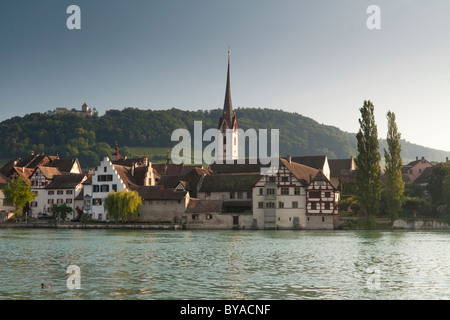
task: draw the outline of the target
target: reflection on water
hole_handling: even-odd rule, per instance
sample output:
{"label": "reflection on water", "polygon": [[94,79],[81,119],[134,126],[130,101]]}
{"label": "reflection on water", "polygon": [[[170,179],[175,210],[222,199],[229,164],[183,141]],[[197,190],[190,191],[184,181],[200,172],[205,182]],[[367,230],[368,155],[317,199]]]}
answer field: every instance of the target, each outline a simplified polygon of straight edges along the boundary
{"label": "reflection on water", "polygon": [[[0,299],[285,299],[448,299],[450,292],[450,232],[327,231],[184,231],[76,230],[38,230],[0,229]],[[69,290],[65,284],[68,278],[67,267],[74,264],[81,268],[81,290]],[[40,283],[51,285],[52,289],[41,289]],[[375,288],[371,283],[379,284]]]}

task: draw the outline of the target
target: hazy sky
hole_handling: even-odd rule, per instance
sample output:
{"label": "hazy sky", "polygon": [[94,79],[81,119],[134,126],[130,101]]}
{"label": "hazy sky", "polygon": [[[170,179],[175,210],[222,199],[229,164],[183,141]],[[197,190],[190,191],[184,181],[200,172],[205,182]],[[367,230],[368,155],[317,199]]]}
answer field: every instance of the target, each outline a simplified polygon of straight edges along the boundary
{"label": "hazy sky", "polygon": [[[331,1],[309,0],[189,0],[129,1],[71,0],[43,1],[1,0],[0,5],[0,121],[16,115],[52,110],[56,107],[79,108],[85,102],[103,114],[105,110],[132,107],[143,109],[165,109],[174,107],[186,110],[221,108],[224,101],[228,46],[231,46],[231,87],[233,107],[267,107],[296,112],[322,123],[350,132],[357,132],[360,107],[366,99],[374,103],[379,136],[384,138],[386,134],[386,114],[388,110],[395,112],[401,136],[412,143],[450,151],[450,0],[400,0],[378,1],[350,0]],[[367,7],[374,4],[381,8],[381,30],[370,30],[366,27]],[[81,30],[68,30],[66,8],[73,3],[81,8]]]}

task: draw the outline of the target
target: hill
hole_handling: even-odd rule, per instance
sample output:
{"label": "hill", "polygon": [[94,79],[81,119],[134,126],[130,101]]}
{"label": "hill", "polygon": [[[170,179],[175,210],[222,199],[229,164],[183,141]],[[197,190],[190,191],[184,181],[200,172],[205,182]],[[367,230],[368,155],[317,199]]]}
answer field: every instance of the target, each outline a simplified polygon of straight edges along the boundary
{"label": "hill", "polygon": [[[190,111],[184,111],[173,108],[169,110],[142,110],[135,108],[127,108],[122,110],[109,110],[103,116],[83,117],[73,114],[35,113],[9,119],[0,123],[0,158],[9,159],[27,155],[32,151],[58,155],[62,157],[78,157],[84,168],[95,166],[106,155],[110,156],[117,142],[123,155],[133,156],[132,150],[147,150],[151,154],[146,154],[152,162],[165,160],[164,151],[178,143],[170,141],[173,130],[180,128],[188,129],[193,134],[193,121],[202,121],[203,131],[210,128],[216,128],[222,109]],[[280,155],[320,155],[325,154],[330,158],[346,158],[356,155],[356,133],[349,133],[332,126],[323,125],[299,114],[279,110],[255,108],[239,108],[235,110],[238,118],[238,126],[243,129],[280,129]],[[422,156],[431,161],[444,161],[450,153],[425,147],[402,141],[402,152],[405,162]],[[386,145],[382,138],[380,144],[381,150]],[[158,150],[158,154],[152,154],[152,150]]]}

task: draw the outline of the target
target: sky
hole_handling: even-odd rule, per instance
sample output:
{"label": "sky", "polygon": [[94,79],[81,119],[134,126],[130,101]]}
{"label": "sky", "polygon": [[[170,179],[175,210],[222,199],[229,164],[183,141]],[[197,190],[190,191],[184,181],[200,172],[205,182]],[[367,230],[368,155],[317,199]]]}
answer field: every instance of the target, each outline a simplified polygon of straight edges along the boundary
{"label": "sky", "polygon": [[[366,99],[374,104],[379,137],[385,139],[387,130],[386,114],[389,110],[396,114],[398,128],[403,138],[410,142],[446,151],[450,150],[450,0],[370,0],[159,0],[108,0],[43,0],[39,1],[3,0],[0,4],[0,121],[13,117],[63,107],[80,109],[84,102],[104,115],[105,110],[131,107],[154,110],[176,108],[184,110],[204,110],[222,108],[225,92],[228,47],[231,51],[231,94],[234,108],[269,108],[295,112],[348,132],[357,132],[359,128],[360,109]],[[81,29],[68,30],[66,22],[71,15],[65,12],[70,5],[78,5],[81,12]],[[369,29],[366,22],[374,13],[366,13],[370,4],[380,7],[380,29]]]}

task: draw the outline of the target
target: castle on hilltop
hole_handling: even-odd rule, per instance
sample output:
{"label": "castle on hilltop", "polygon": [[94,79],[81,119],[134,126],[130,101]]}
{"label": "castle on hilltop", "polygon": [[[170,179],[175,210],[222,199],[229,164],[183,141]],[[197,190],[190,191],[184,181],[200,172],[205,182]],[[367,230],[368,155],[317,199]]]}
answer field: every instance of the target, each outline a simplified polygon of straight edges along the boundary
{"label": "castle on hilltop", "polygon": [[78,115],[89,116],[93,116],[93,112],[90,108],[86,103],[84,103],[81,108],[81,110],[77,110],[74,108],[73,108],[70,110],[66,108],[62,107],[56,107],[54,112],[56,113],[54,114],[60,114],[73,113]]}

